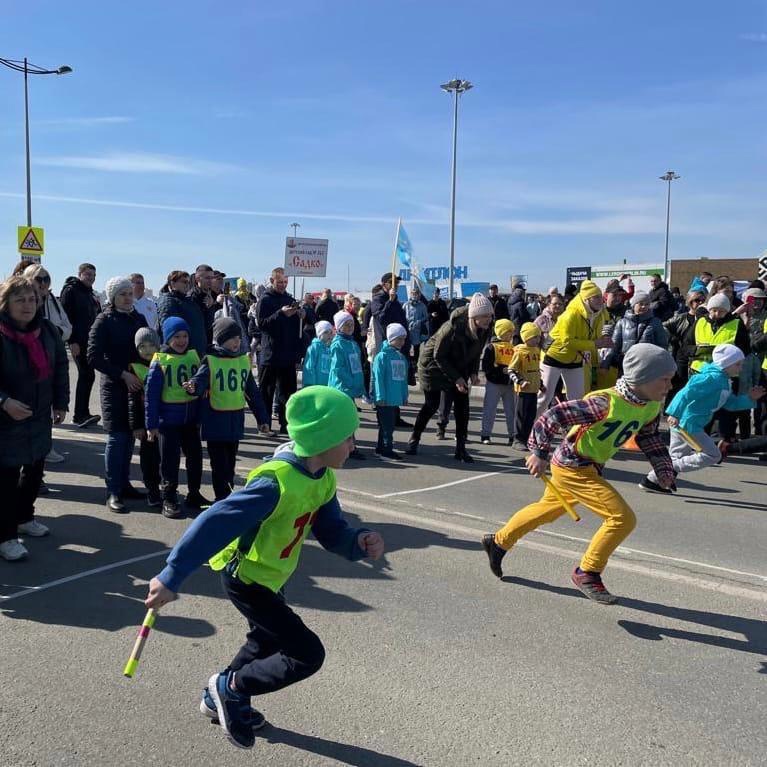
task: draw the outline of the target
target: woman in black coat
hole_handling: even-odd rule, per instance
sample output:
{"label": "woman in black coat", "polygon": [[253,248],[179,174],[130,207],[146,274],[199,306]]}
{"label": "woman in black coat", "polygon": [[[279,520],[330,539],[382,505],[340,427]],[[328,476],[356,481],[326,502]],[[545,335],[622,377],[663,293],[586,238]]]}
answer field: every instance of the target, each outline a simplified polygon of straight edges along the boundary
{"label": "woman in black coat", "polygon": [[108,495],[107,508],[118,513],[125,512],[124,498],[144,498],[143,494],[130,486],[129,475],[134,443],[133,433],[130,427],[128,408],[129,392],[134,392],[142,388],[142,383],[129,369],[130,363],[140,360],[134,342],[135,333],[139,328],[147,326],[146,319],[133,308],[132,284],[127,277],[113,277],[106,283],[108,306],[96,319],[89,333],[87,358],[90,365],[101,373],[100,382],[100,399],[104,428],[107,432],[105,455],[105,477]]}
{"label": "woman in black coat", "polygon": [[68,363],[61,335],[56,327],[38,315],[38,295],[33,283],[21,276],[15,276],[0,285],[0,556],[9,561],[20,560],[28,555],[27,549],[16,539],[19,533],[34,537],[46,535],[49,529],[34,519],[34,504],[42,478],[45,458],[51,447],[52,423],[62,423],[69,401]]}

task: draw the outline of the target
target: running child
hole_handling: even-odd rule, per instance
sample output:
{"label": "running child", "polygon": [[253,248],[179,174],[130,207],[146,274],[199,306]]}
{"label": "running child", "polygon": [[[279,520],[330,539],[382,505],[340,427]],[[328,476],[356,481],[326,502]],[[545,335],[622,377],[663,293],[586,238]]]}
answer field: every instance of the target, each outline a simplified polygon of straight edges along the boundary
{"label": "running child", "polygon": [[[548,467],[552,441],[560,433],[566,430],[566,435],[551,457],[552,481],[566,501],[583,505],[604,519],[572,575],[572,581],[587,597],[601,604],[612,604],[618,600],[604,586],[601,575],[612,553],[636,526],[635,514],[622,497],[600,474],[604,465],[632,435],[656,471],[659,485],[666,488],[674,488],[674,472],[668,452],[658,432],[659,414],[676,369],[672,356],[665,350],[650,344],[637,344],[628,351],[624,359],[623,375],[611,389],[593,391],[583,399],[567,401],[548,409],[535,421],[528,445],[532,453],[526,460],[529,472],[536,477],[544,475]],[[503,557],[521,537],[540,526],[554,521],[566,512],[551,487],[547,487],[541,499],[514,514],[505,526],[494,534],[484,535],[482,542],[493,574],[501,578]]]}
{"label": "running child", "polygon": [[330,347],[334,332],[333,325],[326,321],[320,321],[315,324],[316,337],[311,341],[304,358],[302,374],[302,384],[304,388],[313,385],[328,385],[331,355]]}
{"label": "running child", "polygon": [[528,451],[527,443],[536,417],[538,393],[545,394],[545,388],[542,383],[540,370],[541,350],[541,329],[533,323],[524,323],[520,331],[521,343],[514,347],[514,354],[508,369],[509,375],[514,384],[517,400],[514,447],[524,452]]}
{"label": "running child", "polygon": [[212,569],[220,571],[225,592],[249,625],[244,645],[226,667],[212,674],[202,695],[200,710],[207,717],[218,719],[229,741],[239,748],[253,748],[256,729],[265,725],[264,715],[250,708],[251,696],[264,696],[307,678],[320,670],[326,653],[321,641],[286,603],[282,589],[296,568],[304,540],[311,531],[323,547],[350,560],[378,559],[385,551],[381,535],[366,528],[352,529],[343,517],[336,493],[335,469],[341,468],[354,446],[354,433],[360,421],[353,400],[330,387],[313,386],[301,390],[288,400],[286,413],[291,444],[251,472],[246,486],[203,512],[190,526],[169,555],[166,568],[151,580],[145,606],[157,609],[175,599],[184,579],[209,559]]}
{"label": "running child", "polygon": [[216,501],[223,499],[233,491],[236,461],[239,443],[244,437],[246,405],[250,408],[262,433],[270,433],[269,418],[259,389],[252,374],[250,356],[242,350],[240,326],[231,318],[221,317],[213,323],[213,343],[193,378],[183,385],[187,392],[201,398],[200,411],[201,438],[206,441],[208,454],[211,463],[212,481]]}
{"label": "running child", "polygon": [[397,418],[398,408],[407,403],[408,395],[408,361],[401,352],[409,334],[402,324],[392,323],[387,326],[386,333],[387,338],[373,361],[371,376],[373,396],[379,428],[376,453],[382,457],[402,461],[402,456],[393,450],[393,436]]}
{"label": "running child", "polygon": [[211,503],[200,494],[202,475],[202,450],[199,431],[199,409],[197,399],[182,387],[197,371],[200,361],[197,351],[189,348],[189,327],[183,319],[175,316],[165,320],[162,325],[162,334],[165,342],[160,351],[154,355],[146,381],[146,424],[149,441],[159,440],[161,463],[163,505],[162,514],[169,518],[179,518],[183,513],[179,505],[177,493],[181,451],[185,457],[188,491],[185,501],[186,506],[194,510]]}

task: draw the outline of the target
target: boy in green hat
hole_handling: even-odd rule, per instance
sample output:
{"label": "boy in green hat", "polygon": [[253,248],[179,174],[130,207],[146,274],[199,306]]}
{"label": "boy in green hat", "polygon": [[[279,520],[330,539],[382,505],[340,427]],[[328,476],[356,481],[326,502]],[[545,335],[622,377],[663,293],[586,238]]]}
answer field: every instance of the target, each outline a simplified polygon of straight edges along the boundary
{"label": "boy in green hat", "polygon": [[199,710],[208,717],[218,719],[230,742],[241,748],[252,748],[255,740],[254,731],[265,724],[264,716],[250,707],[250,696],[271,693],[313,675],[322,665],[325,654],[322,642],[286,604],[281,590],[297,566],[301,547],[310,530],[324,548],[352,560],[381,557],[385,548],[381,535],[365,528],[353,529],[343,518],[337,497],[334,470],[342,467],[354,447],[354,433],[360,422],[353,400],[337,390],[322,386],[310,386],[293,395],[287,403],[288,432],[292,440],[270,459],[251,472],[245,487],[211,506],[196,519],[169,554],[166,568],[150,581],[146,607],[158,609],[175,598],[183,580],[206,561],[221,573],[225,592],[250,624],[245,643],[224,671],[213,673],[203,694]]}

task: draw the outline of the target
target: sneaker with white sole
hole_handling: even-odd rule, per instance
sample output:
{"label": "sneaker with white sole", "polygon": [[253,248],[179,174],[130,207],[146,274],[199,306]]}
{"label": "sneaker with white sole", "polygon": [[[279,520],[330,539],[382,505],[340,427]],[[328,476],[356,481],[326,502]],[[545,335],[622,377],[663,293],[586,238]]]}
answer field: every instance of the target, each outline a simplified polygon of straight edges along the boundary
{"label": "sneaker with white sole", "polygon": [[32,537],[43,537],[49,534],[50,532],[49,528],[45,525],[33,519],[25,523],[19,524],[17,529],[20,534],[26,535]]}
{"label": "sneaker with white sole", "polygon": [[14,539],[0,543],[0,556],[7,561],[17,561],[26,558],[29,552],[18,540]]}
{"label": "sneaker with white sole", "polygon": [[[209,687],[205,687],[202,694],[199,709],[202,714],[212,720],[213,724],[220,724],[217,708],[209,691]],[[251,727],[253,731],[262,729],[267,723],[263,714],[257,710],[251,707],[250,711],[251,723]]]}
{"label": "sneaker with white sole", "polygon": [[209,693],[216,708],[220,726],[231,743],[239,748],[246,749],[252,748],[255,742],[255,736],[251,725],[250,712],[250,697],[241,693],[233,691],[229,685],[234,672],[228,673],[214,673],[210,678],[208,684]]}
{"label": "sneaker with white sole", "polygon": [[66,460],[64,456],[59,453],[52,447],[45,459],[45,462],[53,464],[64,462]]}

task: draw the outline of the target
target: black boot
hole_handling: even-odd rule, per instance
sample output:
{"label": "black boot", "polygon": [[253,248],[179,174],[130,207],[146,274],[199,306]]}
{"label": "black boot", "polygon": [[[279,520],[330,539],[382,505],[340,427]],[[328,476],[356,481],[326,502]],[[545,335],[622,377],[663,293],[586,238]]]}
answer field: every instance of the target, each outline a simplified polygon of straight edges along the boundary
{"label": "black boot", "polygon": [[503,572],[501,566],[502,561],[507,551],[499,547],[495,542],[495,538],[494,534],[487,534],[482,537],[482,545],[488,557],[490,568],[493,574],[499,578],[503,578]]}
{"label": "black boot", "polygon": [[419,440],[412,435],[409,441],[408,440],[408,445],[405,451],[405,455],[415,456],[418,452]]}
{"label": "black boot", "polygon": [[473,463],[474,461],[471,455],[467,452],[465,447],[465,443],[461,441],[457,443],[455,454],[454,456],[455,460],[466,463]]}

